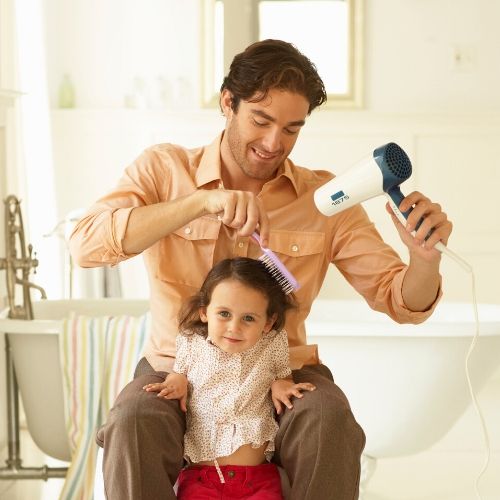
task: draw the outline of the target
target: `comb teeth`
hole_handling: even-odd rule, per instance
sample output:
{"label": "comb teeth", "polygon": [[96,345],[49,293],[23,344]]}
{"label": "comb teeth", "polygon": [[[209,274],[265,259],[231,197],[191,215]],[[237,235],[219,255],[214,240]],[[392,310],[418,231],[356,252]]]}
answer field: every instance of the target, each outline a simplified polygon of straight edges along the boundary
{"label": "comb teeth", "polygon": [[270,249],[262,247],[259,234],[254,232],[251,237],[257,242],[264,253],[259,258],[263,263],[270,274],[278,283],[286,294],[289,294],[295,290],[299,290],[300,286],[298,282],[295,278],[276,255]]}
{"label": "comb teeth", "polygon": [[294,290],[294,286],[282,273],[276,265],[274,261],[266,253],[259,257],[259,258],[264,264],[269,272],[278,283],[286,294],[290,294]]}

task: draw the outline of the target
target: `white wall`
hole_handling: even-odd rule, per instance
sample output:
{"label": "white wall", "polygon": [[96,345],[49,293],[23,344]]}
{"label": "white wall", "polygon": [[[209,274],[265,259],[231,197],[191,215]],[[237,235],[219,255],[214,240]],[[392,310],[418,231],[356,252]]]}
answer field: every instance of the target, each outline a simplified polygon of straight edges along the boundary
{"label": "white wall", "polygon": [[[500,16],[500,3],[490,0],[364,0],[365,98],[367,109],[374,112],[500,112],[500,95],[494,90],[500,86],[497,21]],[[57,104],[57,89],[64,73],[72,75],[76,88],[78,106],[86,108],[120,107],[136,76],[143,78],[153,92],[157,76],[166,76],[173,90],[179,78],[188,80],[194,98],[198,95],[197,86],[200,81],[200,0],[149,0],[143,3],[136,0],[110,0],[103,2],[96,0],[46,0],[46,15],[50,93],[53,105]],[[462,62],[455,63],[457,54]]]}
{"label": "white wall", "polygon": [[[498,22],[500,15],[500,3],[494,0],[365,0],[366,20],[365,50],[366,74],[366,94],[368,109],[378,112],[424,112],[429,113],[500,112],[500,96],[496,90],[500,84],[500,72]],[[456,62],[457,55],[461,59],[461,63]]]}
{"label": "white wall", "polygon": [[134,79],[140,78],[153,101],[159,89],[159,78],[163,78],[170,85],[171,99],[178,98],[180,89],[189,95],[183,97],[188,105],[193,105],[197,97],[196,83],[200,81],[199,51],[200,47],[200,12],[198,0],[108,0],[104,2],[99,0],[46,0],[46,19],[50,94],[52,105],[57,106],[58,88],[65,72],[70,75],[75,85],[77,105],[84,108],[116,108],[124,105],[125,96],[134,90]]}

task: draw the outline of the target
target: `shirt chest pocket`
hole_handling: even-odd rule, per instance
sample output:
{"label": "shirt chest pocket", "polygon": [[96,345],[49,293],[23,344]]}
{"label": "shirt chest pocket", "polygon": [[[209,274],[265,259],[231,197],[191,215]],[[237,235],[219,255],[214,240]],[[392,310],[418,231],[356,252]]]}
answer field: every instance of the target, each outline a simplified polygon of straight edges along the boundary
{"label": "shirt chest pocket", "polygon": [[316,273],[319,269],[324,256],[325,234],[321,232],[312,232],[277,230],[272,230],[270,235],[269,246],[279,257],[292,274],[300,281],[302,277]]}
{"label": "shirt chest pocket", "polygon": [[212,217],[206,216],[194,220],[183,226],[158,242],[157,247],[157,266],[156,277],[163,281],[199,288],[213,264],[214,250],[221,222]]}

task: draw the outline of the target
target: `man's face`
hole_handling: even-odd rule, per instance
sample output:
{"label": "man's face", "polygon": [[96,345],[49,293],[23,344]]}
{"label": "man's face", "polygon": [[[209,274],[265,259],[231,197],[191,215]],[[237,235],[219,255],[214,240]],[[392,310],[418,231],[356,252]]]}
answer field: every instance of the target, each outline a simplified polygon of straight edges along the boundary
{"label": "man's face", "polygon": [[[269,90],[265,99],[259,102],[253,102],[241,101],[236,113],[226,105],[225,112],[227,120],[225,135],[229,152],[229,158],[225,158],[227,168],[231,169],[239,167],[247,176],[253,179],[266,180],[272,178],[277,170],[290,153],[294,146],[301,128],[305,123],[309,107],[309,101],[302,95],[277,89]],[[224,103],[230,103],[230,92],[225,90],[222,97]]]}

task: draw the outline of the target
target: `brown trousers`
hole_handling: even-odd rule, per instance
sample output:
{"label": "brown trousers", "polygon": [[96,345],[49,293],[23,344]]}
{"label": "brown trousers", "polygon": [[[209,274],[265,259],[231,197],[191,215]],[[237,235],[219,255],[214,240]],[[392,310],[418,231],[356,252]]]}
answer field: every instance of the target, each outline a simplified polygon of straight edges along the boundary
{"label": "brown trousers", "polygon": [[[292,500],[354,500],[358,498],[360,472],[360,458],[365,442],[364,432],[353,417],[346,396],[334,383],[330,370],[324,365],[306,367],[292,372],[295,382],[310,382],[317,386],[316,391],[306,393],[302,399],[293,399],[293,410],[286,409],[279,420],[279,429],[275,442],[276,450],[273,461],[285,469],[290,481],[291,489],[288,496]],[[183,465],[183,437],[185,429],[185,419],[177,400],[168,401],[142,389],[145,384],[164,381],[166,372],[156,372],[143,357],[137,366],[133,381],[126,386],[118,396],[105,424],[97,433],[97,443],[104,448],[103,471],[107,500],[162,500],[175,499],[173,486]]]}

